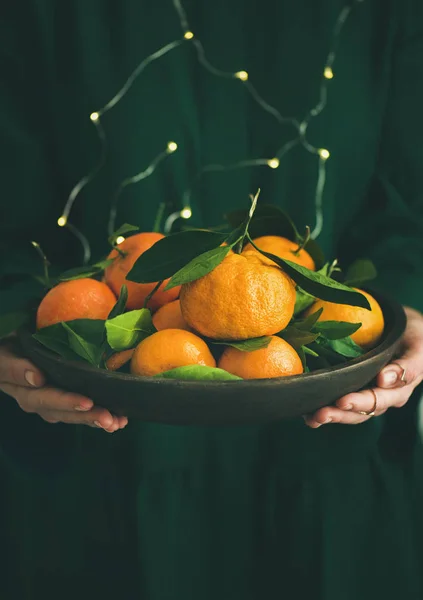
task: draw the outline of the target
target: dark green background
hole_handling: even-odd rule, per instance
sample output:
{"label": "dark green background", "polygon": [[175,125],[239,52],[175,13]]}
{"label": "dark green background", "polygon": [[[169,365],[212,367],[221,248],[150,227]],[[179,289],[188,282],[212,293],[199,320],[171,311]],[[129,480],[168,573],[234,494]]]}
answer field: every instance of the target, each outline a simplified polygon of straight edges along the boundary
{"label": "dark green background", "polygon": [[[421,449],[417,434],[416,403],[358,427],[333,426],[310,432],[301,420],[258,428],[219,429],[175,428],[130,423],[126,431],[109,437],[104,432],[43,424],[39,418],[22,414],[10,399],[1,398],[0,439],[3,451],[0,529],[5,556],[2,563],[2,599],[75,598],[146,598],[150,600],[239,600],[285,598],[324,600],[417,599],[422,597]],[[95,165],[100,147],[88,115],[110,100],[142,58],[182,34],[170,0],[70,0],[17,0],[1,8],[0,123],[2,154],[0,165],[2,196],[0,220],[1,309],[18,307],[25,297],[25,284],[9,274],[39,268],[39,260],[28,242],[35,238],[57,266],[74,266],[82,257],[73,237],[55,224],[72,186]],[[422,309],[423,207],[423,6],[420,0],[366,0],[356,5],[341,37],[327,109],[310,125],[310,142],[331,150],[324,204],[325,226],[320,240],[327,254],[348,263],[356,257],[372,257],[380,272],[379,286],[409,305]],[[71,220],[90,238],[96,259],[106,251],[108,207],[119,181],[145,168],[170,140],[178,141],[179,149],[151,178],[124,193],[117,223],[132,222],[150,230],[160,202],[167,203],[167,213],[180,209],[183,192],[204,164],[270,156],[295,133],[291,126],[280,126],[253,103],[239,81],[218,79],[201,69],[188,43],[147,69],[120,105],[103,118],[110,146],[106,168],[78,199]],[[302,118],[318,99],[321,76],[336,19],[344,3],[339,0],[255,1],[185,1],[192,28],[203,42],[210,62],[226,71],[247,70],[259,93],[283,114]],[[266,167],[207,176],[193,198],[193,225],[219,225],[224,211],[246,205],[250,193],[262,187],[262,200],[283,206],[301,227],[315,224],[314,195],[317,173],[317,158],[299,147],[287,156],[275,172]]]}

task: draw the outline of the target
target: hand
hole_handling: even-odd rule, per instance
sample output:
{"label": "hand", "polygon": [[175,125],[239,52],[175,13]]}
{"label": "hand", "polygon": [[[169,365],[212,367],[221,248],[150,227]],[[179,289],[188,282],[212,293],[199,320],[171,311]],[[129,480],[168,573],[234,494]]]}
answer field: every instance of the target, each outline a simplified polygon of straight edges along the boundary
{"label": "hand", "polygon": [[[399,408],[405,405],[415,389],[423,380],[423,315],[412,308],[405,308],[407,316],[407,325],[403,341],[401,356],[394,362],[385,367],[377,377],[377,387],[373,388],[377,396],[377,408],[375,412],[375,417],[383,414],[390,408]],[[306,424],[313,429],[329,423],[360,424],[372,417],[359,414],[359,411],[371,412],[375,400],[373,394],[369,389],[361,392],[348,394],[337,401],[335,406],[328,406],[321,409],[312,415],[305,417]]]}
{"label": "hand", "polygon": [[17,352],[16,346],[13,340],[8,340],[7,342],[0,344],[0,390],[13,397],[24,412],[37,414],[48,423],[56,423],[81,424],[101,428],[110,433],[125,428],[128,422],[127,417],[120,417],[112,416],[110,412],[103,408],[95,407],[93,401],[83,396],[46,386],[43,374],[28,360],[20,357]]}

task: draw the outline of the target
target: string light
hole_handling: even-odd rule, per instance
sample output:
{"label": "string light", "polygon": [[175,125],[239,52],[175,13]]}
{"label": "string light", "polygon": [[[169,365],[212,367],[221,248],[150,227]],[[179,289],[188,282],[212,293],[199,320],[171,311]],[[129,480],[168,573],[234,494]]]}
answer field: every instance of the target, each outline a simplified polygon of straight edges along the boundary
{"label": "string light", "polygon": [[155,171],[161,162],[163,162],[166,157],[177,151],[178,147],[176,142],[171,141],[167,145],[166,150],[160,153],[147,168],[134,176],[127,178],[120,183],[114,195],[110,210],[108,228],[108,234],[112,235],[116,228],[116,219],[119,200],[123,192],[128,186],[136,184],[152,175]]}
{"label": "string light", "polygon": [[267,164],[268,164],[269,167],[273,169],[277,169],[280,165],[280,160],[277,158],[272,158],[274,159],[270,159]]}
{"label": "string light", "polygon": [[[314,147],[307,139],[307,131],[311,120],[323,111],[327,103],[327,87],[330,80],[334,78],[333,66],[341,32],[355,4],[361,3],[365,0],[355,0],[343,8],[336,22],[332,37],[332,47],[327,57],[320,90],[319,102],[307,114],[301,122],[293,117],[283,117],[279,111],[264,100],[249,80],[248,71],[242,70],[233,73],[225,72],[213,66],[207,59],[204,48],[189,26],[187,16],[180,0],[171,0],[178,15],[183,33],[183,38],[172,42],[145,58],[131,74],[121,89],[104,107],[90,114],[91,122],[95,125],[101,145],[101,156],[97,166],[75,186],[70,195],[62,215],[57,222],[62,227],[66,225],[73,231],[78,231],[68,223],[69,214],[75,200],[81,192],[96,176],[105,164],[107,149],[106,137],[101,124],[101,117],[119,103],[131,88],[135,81],[147,66],[180,46],[186,41],[190,41],[195,47],[199,63],[213,75],[226,78],[236,78],[242,82],[254,101],[264,110],[274,117],[281,124],[290,123],[298,133],[297,137],[282,146],[273,159],[261,159],[243,160],[235,164],[227,165],[207,165],[196,175],[196,182],[205,173],[216,171],[224,171],[266,165],[273,169],[278,169],[281,158],[297,145],[301,145],[305,150],[319,156],[319,174],[316,189],[316,226],[312,233],[322,229],[317,224],[317,211],[321,209],[326,177],[326,161],[331,156],[327,149]],[[120,184],[111,207],[109,225],[115,222],[117,201],[124,188],[145,178],[154,172],[157,165],[163,158],[162,153],[146,170],[132,178],[127,178]],[[181,217],[189,218],[193,215],[189,202],[191,195],[191,189],[184,193],[184,210],[171,214],[165,225]],[[169,142],[165,155],[175,152],[177,148],[176,142]],[[79,231],[77,237],[81,240],[82,235]],[[86,256],[86,245],[84,241],[84,253]]]}
{"label": "string light", "polygon": [[88,240],[84,234],[78,229],[73,225],[67,221],[66,226],[71,233],[76,237],[81,244],[83,251],[83,263],[84,265],[88,264],[91,258],[91,249]]}
{"label": "string light", "polygon": [[320,156],[318,171],[318,178],[317,183],[315,200],[316,220],[315,226],[311,234],[311,238],[315,239],[319,236],[322,231],[323,227],[324,220],[323,215],[323,196],[325,187],[326,179],[326,165],[327,159],[321,155]]}
{"label": "string light", "polygon": [[[320,95],[318,104],[312,108],[301,122],[292,117],[283,117],[276,108],[268,104],[258,93],[249,80],[248,72],[243,70],[234,73],[233,77],[242,81],[252,97],[264,110],[276,118],[280,124],[291,123],[298,132],[298,136],[284,145],[278,152],[275,158],[265,161],[270,168],[277,169],[280,163],[280,159],[296,146],[300,145],[308,152],[319,156],[319,171],[315,193],[316,225],[313,231],[312,237],[316,237],[321,232],[322,226],[319,221],[323,219],[323,198],[326,180],[326,161],[330,157],[330,153],[327,149],[314,147],[307,139],[307,131],[311,120],[321,114],[327,104],[327,86],[334,77],[333,68],[340,35],[354,5],[362,2],[365,0],[353,0],[353,3],[346,6],[342,9],[335,24],[332,37],[332,47],[327,57],[320,90]],[[183,199],[185,205],[190,202],[192,194],[192,188],[204,174],[214,171],[227,171],[244,168],[248,166],[259,166],[264,164],[262,159],[247,161],[240,161],[239,163],[225,166],[221,165],[205,165],[197,175],[191,189],[184,192]],[[199,62],[212,74],[222,77],[228,77],[229,73],[216,68],[207,60],[204,49],[199,40],[195,40]],[[180,0],[172,0],[180,19],[181,26],[184,31],[189,31],[189,26],[187,16]]]}
{"label": "string light", "polygon": [[[83,177],[75,186],[72,190],[69,196],[62,214],[58,221],[60,227],[67,225],[81,243],[83,247],[84,257],[90,256],[89,243],[83,234],[77,230],[75,226],[70,227],[68,221],[69,216],[75,201],[85,187],[97,176],[104,166],[106,162],[107,152],[107,139],[101,123],[101,117],[116,106],[125,96],[131,88],[136,80],[148,65],[164,56],[176,48],[182,45],[185,39],[191,39],[194,37],[192,32],[187,31],[183,40],[176,40],[161,48],[143,60],[130,75],[123,86],[113,98],[104,106],[100,110],[90,113],[90,120],[95,125],[97,134],[101,145],[101,154],[98,163],[89,174]],[[170,142],[167,149],[166,154],[172,153],[178,148],[174,142]],[[153,170],[147,169],[149,176],[156,170],[153,166]],[[109,223],[114,217],[110,214]]]}
{"label": "string light", "polygon": [[330,152],[326,149],[323,148],[319,150],[319,154],[320,158],[326,161],[330,156]]}
{"label": "string light", "polygon": [[177,220],[181,218],[187,220],[192,217],[192,211],[190,207],[186,207],[180,211],[177,211],[171,214],[166,220],[164,226],[164,232],[169,233],[171,232],[174,224]]}
{"label": "string light", "polygon": [[178,145],[174,142],[169,142],[167,148],[168,153],[173,153],[178,149]]}
{"label": "string light", "polygon": [[[186,207],[190,207],[192,195],[195,188],[205,174],[216,172],[226,172],[246,168],[265,166],[275,169],[279,167],[279,158],[267,159],[258,158],[260,159],[251,159],[242,161],[228,165],[214,164],[207,165],[198,172],[190,188],[186,190],[183,195],[183,205]],[[173,215],[180,215],[180,211],[171,215],[166,223],[167,225],[172,216],[172,222],[175,222],[179,216],[173,219]],[[168,232],[171,230],[164,230]]]}
{"label": "string light", "polygon": [[244,70],[234,73],[234,77],[244,82],[248,81],[249,77],[248,73],[245,71]]}
{"label": "string light", "polygon": [[115,244],[118,245],[119,245],[125,241],[125,237],[121,236],[118,236],[116,239]]}

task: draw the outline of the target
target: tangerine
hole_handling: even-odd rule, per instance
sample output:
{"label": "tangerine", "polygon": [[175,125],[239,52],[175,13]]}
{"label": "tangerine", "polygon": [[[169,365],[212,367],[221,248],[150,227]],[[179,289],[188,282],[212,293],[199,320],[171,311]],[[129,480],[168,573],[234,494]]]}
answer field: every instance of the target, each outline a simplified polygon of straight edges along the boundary
{"label": "tangerine", "polygon": [[272,336],[270,343],[267,348],[264,348],[250,352],[245,352],[232,347],[226,349],[221,357],[218,365],[221,369],[245,379],[257,379],[272,378],[295,375],[303,373],[303,367],[302,362],[298,354],[293,347],[284,340],[276,336]]}
{"label": "tangerine", "polygon": [[[122,285],[126,285],[128,289],[128,295],[127,308],[130,310],[142,308],[147,297],[153,290],[157,283],[149,283],[143,284],[130,281],[126,279],[128,274],[139,257],[156,243],[165,237],[161,233],[150,232],[136,234],[127,238],[119,245],[119,250],[113,249],[107,258],[114,259],[114,262],[106,268],[104,279],[117,296],[119,295]],[[169,280],[166,279],[148,303],[149,308],[154,311],[165,304],[174,300],[178,297],[180,288],[177,287],[165,292],[164,288]]]}
{"label": "tangerine", "polygon": [[179,367],[191,365],[200,365],[212,367],[216,367],[216,362],[207,345],[201,338],[190,332],[177,329],[167,329],[153,334],[141,342],[137,347],[133,355],[131,362],[131,373],[142,376],[151,376],[171,370]]}
{"label": "tangerine", "polygon": [[351,337],[358,345],[365,349],[370,349],[378,344],[383,334],[384,330],[384,318],[382,310],[376,299],[368,293],[360,289],[354,288],[366,297],[370,304],[370,310],[364,308],[328,302],[322,300],[318,300],[309,308],[305,314],[306,316],[314,313],[321,308],[324,310],[318,321],[340,321],[352,323],[362,323],[362,325]]}
{"label": "tangerine", "polygon": [[182,315],[190,327],[209,338],[227,340],[243,340],[277,333],[286,327],[293,316],[296,297],[295,287],[290,277],[274,264],[266,264],[257,252],[244,252],[240,254],[229,254],[212,272],[197,280],[182,286],[180,299]]}
{"label": "tangerine", "polygon": [[39,329],[59,323],[79,319],[100,319],[105,321],[116,303],[116,297],[110,289],[105,283],[89,278],[83,278],[60,283],[49,291],[41,302],[38,308],[36,322],[37,328]]}
{"label": "tangerine", "polygon": [[106,362],[106,366],[109,371],[117,371],[127,363],[130,361],[135,351],[134,347],[133,349],[126,350],[116,353],[109,357],[109,358]]}
{"label": "tangerine", "polygon": [[161,307],[153,316],[153,323],[158,331],[166,329],[179,329],[191,331],[191,329],[184,319],[182,315],[180,304],[180,300],[176,300]]}
{"label": "tangerine", "polygon": [[[262,250],[284,259],[305,267],[312,271],[316,270],[315,262],[308,252],[304,249],[299,249],[299,244],[292,241],[284,237],[278,236],[263,236],[253,240],[256,246]],[[257,252],[250,243],[245,246],[244,251],[253,251]],[[263,258],[273,264],[273,261],[263,256]]]}

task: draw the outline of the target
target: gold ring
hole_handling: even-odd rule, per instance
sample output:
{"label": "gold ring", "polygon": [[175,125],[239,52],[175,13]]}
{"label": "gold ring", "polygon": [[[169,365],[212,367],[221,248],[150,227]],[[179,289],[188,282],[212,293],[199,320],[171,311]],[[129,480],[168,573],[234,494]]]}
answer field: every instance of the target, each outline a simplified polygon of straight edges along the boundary
{"label": "gold ring", "polygon": [[407,385],[406,374],[406,369],[403,367],[397,362],[393,362],[392,364],[399,366],[402,371],[401,377],[400,378],[401,383],[402,381],[403,386],[405,386]]}
{"label": "gold ring", "polygon": [[376,413],[378,401],[376,393],[373,389],[368,390],[373,394],[374,398],[374,404],[371,410],[372,411],[366,412],[368,411],[358,411],[359,414],[371,417],[375,416],[375,411]]}

